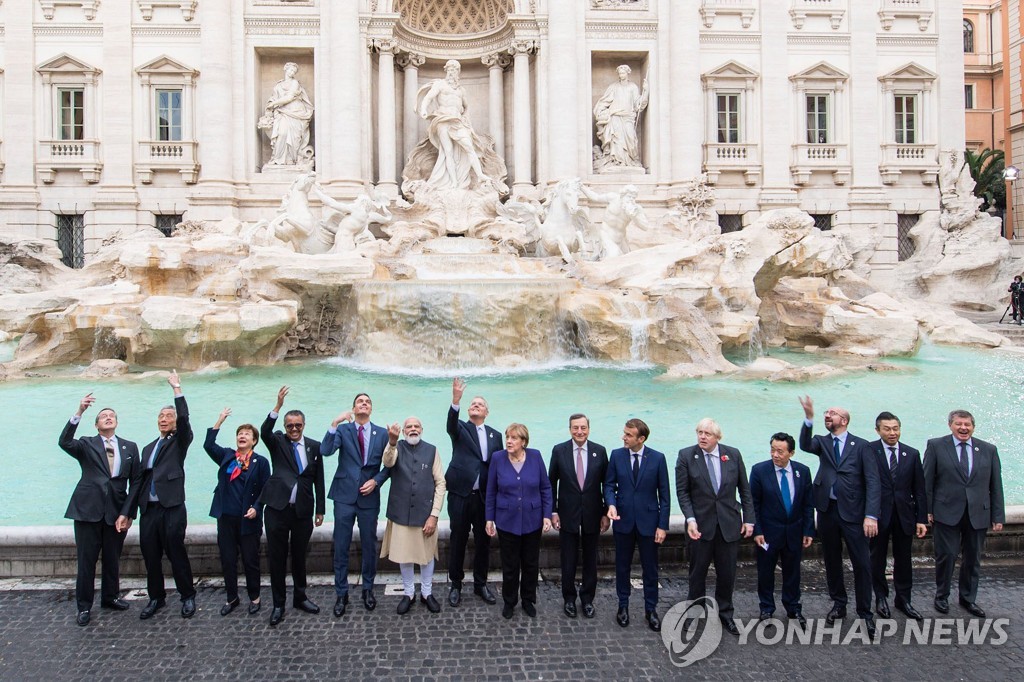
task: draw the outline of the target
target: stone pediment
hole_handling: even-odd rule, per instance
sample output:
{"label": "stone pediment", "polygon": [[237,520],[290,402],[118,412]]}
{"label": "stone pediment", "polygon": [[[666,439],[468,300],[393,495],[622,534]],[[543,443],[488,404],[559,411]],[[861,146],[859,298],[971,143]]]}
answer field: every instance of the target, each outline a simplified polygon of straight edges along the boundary
{"label": "stone pediment", "polygon": [[883,82],[896,82],[911,81],[915,82],[930,81],[936,80],[937,74],[914,62],[910,62],[880,77],[879,80]]}
{"label": "stone pediment", "polygon": [[157,75],[197,76],[199,72],[165,55],[162,55],[140,66],[136,69],[136,73],[140,74]]}
{"label": "stone pediment", "polygon": [[848,81],[849,75],[824,61],[822,61],[789,77],[791,81]]}
{"label": "stone pediment", "polygon": [[706,89],[714,86],[716,82],[729,82],[734,84],[737,82],[743,82],[749,86],[759,78],[759,74],[740,63],[734,60],[731,60],[710,71],[704,73],[701,77]]}
{"label": "stone pediment", "polygon": [[66,53],[62,53],[38,66],[36,70],[40,73],[49,74],[100,74],[100,70],[85,62],[77,59],[71,56]]}

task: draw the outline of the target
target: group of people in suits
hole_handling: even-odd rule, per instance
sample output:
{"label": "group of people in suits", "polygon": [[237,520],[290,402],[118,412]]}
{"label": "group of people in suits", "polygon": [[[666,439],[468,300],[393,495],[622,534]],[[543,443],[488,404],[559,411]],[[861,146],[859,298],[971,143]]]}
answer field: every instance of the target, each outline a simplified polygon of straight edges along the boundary
{"label": "group of people in suits", "polygon": [[[512,423],[501,433],[485,423],[490,410],[484,397],[473,396],[460,420],[466,383],[455,378],[446,422],[453,455],[443,475],[439,449],[422,439],[422,422],[415,416],[386,427],[371,423],[371,396],[359,392],[350,409],[335,418],[321,442],[304,436],[305,413],[295,409],[284,412],[284,430],[274,430],[291,388],[284,386],[259,430],[247,423],[237,427],[234,449],[217,445],[218,431],[232,411],[227,407],[208,431],[204,449],[219,468],[210,516],[215,517],[227,598],[220,615],[228,615],[239,605],[238,560],[244,568],[250,615],[260,611],[260,538],[265,526],[273,603],[270,625],[284,620],[289,556],[295,608],[312,614],[321,611],[307,596],[306,557],[313,528],[324,523],[325,502],[324,458],[338,455],[338,466],[326,496],[334,503],[335,618],[344,616],[349,604],[349,557],[355,524],[359,526],[361,554],[361,600],[366,610],[376,609],[377,525],[383,484],[391,479],[381,556],[400,564],[404,591],[396,612],[406,615],[416,601],[415,565],[420,567],[419,601],[433,614],[442,610],[431,589],[437,550],[437,521],[447,492],[450,525],[448,605],[461,605],[469,536],[473,533],[473,593],[490,605],[498,601],[488,584],[490,539],[497,537],[501,556],[503,617],[512,619],[516,605],[535,618],[542,533],[555,529],[559,534],[563,612],[569,617],[594,618],[599,536],[611,528],[615,546],[617,624],[628,627],[633,559],[640,555],[645,621],[653,631],[662,628],[658,611],[658,547],[667,539],[671,503],[667,457],[647,445],[651,429],[636,417],[624,423],[621,448],[609,451],[590,439],[590,421],[582,412],[569,416],[569,440],[554,446],[547,467],[524,424]],[[972,615],[985,615],[976,602],[982,545],[988,528],[999,531],[1005,519],[999,458],[995,446],[973,437],[974,417],[961,409],[949,413],[950,435],[929,440],[924,456],[900,440],[900,419],[886,411],[876,417],[877,440],[870,442],[848,433],[849,412],[836,406],[824,412],[825,435],[813,435],[814,403],[804,396],[799,448],[818,457],[817,474],[794,458],[797,440],[782,431],[769,438],[770,459],[746,469],[741,451],[722,442],[722,429],[712,418],[696,425],[696,443],[678,451],[675,469],[676,497],[686,525],[689,600],[706,597],[708,570],[715,565],[715,598],[724,630],[737,635],[733,597],[739,542],[750,537],[756,544],[760,620],[775,617],[775,570],[782,564],[782,604],[788,617],[806,625],[799,596],[802,551],[820,538],[831,606],[826,623],[845,618],[848,599],[843,572],[843,544],[853,565],[856,612],[874,638],[872,594],[878,616],[891,618],[885,572],[890,543],[894,566],[894,606],[913,619],[923,618],[912,605],[912,542],[934,527],[936,562],[935,610],[948,614],[953,567],[960,553],[959,604]],[[158,413],[158,437],[143,448],[116,435],[117,414],[105,407],[96,415],[97,436],[74,438],[80,419],[96,400],[88,393],[60,435],[59,446],[79,462],[82,473],[65,516],[74,520],[79,567],[76,594],[79,626],[90,623],[97,559],[102,556],[101,606],[118,610],[130,608],[119,596],[118,565],[126,531],[140,511],[140,547],[146,565],[149,600],[140,617],[147,620],[166,604],[161,558],[168,557],[186,619],[195,613],[195,591],[185,541],[184,461],[193,436],[180,379],[174,371],[168,378],[175,400]],[[254,451],[261,438],[270,460]]]}

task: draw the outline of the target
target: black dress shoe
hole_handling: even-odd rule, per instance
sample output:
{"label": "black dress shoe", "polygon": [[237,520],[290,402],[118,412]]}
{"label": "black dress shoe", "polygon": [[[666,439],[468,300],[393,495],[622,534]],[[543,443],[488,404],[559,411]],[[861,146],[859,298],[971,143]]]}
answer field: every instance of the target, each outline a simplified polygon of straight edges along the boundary
{"label": "black dress shoe", "polygon": [[461,602],[461,587],[452,586],[450,589],[448,596],[448,602],[451,607],[458,607]]}
{"label": "black dress shoe", "polygon": [[368,590],[363,590],[362,595],[362,600],[365,609],[369,611],[373,611],[377,606],[377,602],[373,593],[372,588]]}
{"label": "black dress shoe", "polygon": [[949,606],[947,598],[940,598],[936,597],[934,601],[934,606],[936,610],[940,613],[945,614],[949,614]]}
{"label": "black dress shoe", "polygon": [[254,615],[261,610],[261,602],[251,602],[248,608],[248,615]]}
{"label": "black dress shoe", "polygon": [[410,597],[404,594],[397,607],[397,613],[400,615],[404,615],[408,613],[412,605],[412,601]]}
{"label": "black dress shoe", "polygon": [[347,594],[342,596],[337,597],[333,610],[333,614],[336,618],[342,616],[346,611],[347,606],[349,602],[348,596]]}
{"label": "black dress shoe", "polygon": [[523,610],[529,617],[534,618],[537,616],[537,611],[535,606],[532,602],[524,601],[523,600],[522,605]]}
{"label": "black dress shoe", "polygon": [[986,614],[984,610],[975,603],[961,598],[959,601],[959,605],[971,614],[977,617],[984,618]]}
{"label": "black dress shoe", "polygon": [[874,641],[876,633],[876,625],[873,617],[869,615],[864,619],[868,636],[870,641]]}
{"label": "black dress shoe", "polygon": [[923,615],[916,610],[911,604],[902,602],[896,602],[895,606],[909,618],[919,622],[924,620]]}
{"label": "black dress shoe", "polygon": [[474,593],[482,599],[486,604],[492,605],[496,603],[496,597],[492,591],[487,585],[476,587],[474,587]]}
{"label": "black dress shoe", "polygon": [[513,605],[505,603],[503,607],[502,613],[502,617],[506,619],[510,619],[513,617],[514,609]]}
{"label": "black dress shoe", "polygon": [[661,631],[661,622],[656,611],[648,611],[644,614],[649,627],[652,631],[659,632]]}
{"label": "black dress shoe", "polygon": [[765,621],[773,618],[773,612],[767,611],[760,611],[758,619],[760,621]]}
{"label": "black dress shoe", "polygon": [[285,609],[282,607],[277,607],[275,606],[272,610],[269,622],[270,626],[273,627],[277,625],[284,619]]}
{"label": "black dress shoe", "polygon": [[727,617],[720,617],[721,622],[724,630],[731,634],[735,636],[739,636],[739,631],[737,626],[733,618]]}
{"label": "black dress shoe", "polygon": [[571,618],[576,618],[578,613],[575,601],[565,601],[563,610],[566,615]]}
{"label": "black dress shoe", "polygon": [[101,604],[102,608],[121,611],[127,611],[130,607],[128,602],[119,598],[117,598],[112,601],[102,602]]}
{"label": "black dress shoe", "polygon": [[240,603],[240,599],[236,597],[235,599],[226,603],[221,607],[220,612],[221,616],[226,616],[232,612]]}
{"label": "black dress shoe", "polygon": [[792,614],[787,614],[787,618],[797,620],[800,627],[805,629],[807,625],[807,621],[800,611]]}
{"label": "black dress shoe", "polygon": [[189,597],[182,602],[181,615],[184,618],[190,618],[196,614],[196,606],[194,597]]}
{"label": "black dress shoe", "polygon": [[441,611],[441,607],[439,603],[433,595],[433,594],[423,597],[421,593],[420,597],[420,601],[425,604],[427,608],[430,613],[438,613]]}
{"label": "black dress shoe", "polygon": [[891,613],[886,597],[876,599],[876,613],[882,618],[888,619],[891,618]]}
{"label": "black dress shoe", "polygon": [[624,606],[619,606],[616,617],[616,622],[622,627],[627,627],[630,621],[629,616],[628,607]]}
{"label": "black dress shoe", "polygon": [[78,626],[85,626],[89,624],[90,620],[90,610],[85,610],[83,611],[79,611],[76,618],[76,622]]}
{"label": "black dress shoe", "polygon": [[160,609],[166,605],[165,599],[151,599],[144,608],[140,614],[140,619],[145,620],[150,618]]}
{"label": "black dress shoe", "polygon": [[834,624],[835,620],[843,620],[846,616],[846,608],[843,606],[834,605],[826,616],[826,624],[830,626]]}
{"label": "black dress shoe", "polygon": [[320,610],[319,606],[314,603],[307,598],[302,601],[293,604],[294,608],[298,609],[311,614],[318,614]]}
{"label": "black dress shoe", "polygon": [[582,611],[584,617],[589,619],[594,618],[595,614],[595,608],[592,603],[587,603],[582,605]]}

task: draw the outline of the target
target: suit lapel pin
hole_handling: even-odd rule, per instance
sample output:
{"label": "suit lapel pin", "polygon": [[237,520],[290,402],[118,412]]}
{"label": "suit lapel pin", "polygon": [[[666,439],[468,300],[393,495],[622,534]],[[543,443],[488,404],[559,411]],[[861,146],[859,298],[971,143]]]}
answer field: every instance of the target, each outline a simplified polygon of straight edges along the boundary
{"label": "suit lapel pin", "polygon": [[800,478],[800,474],[799,470],[795,470],[794,472],[794,476],[797,478]]}

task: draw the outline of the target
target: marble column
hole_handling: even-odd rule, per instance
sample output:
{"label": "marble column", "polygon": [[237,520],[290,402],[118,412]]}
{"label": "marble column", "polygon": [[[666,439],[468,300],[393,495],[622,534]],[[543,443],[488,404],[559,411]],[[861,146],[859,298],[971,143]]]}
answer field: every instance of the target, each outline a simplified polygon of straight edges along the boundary
{"label": "marble column", "polygon": [[531,97],[529,57],[535,46],[532,40],[516,40],[509,49],[514,59],[513,92],[513,147],[514,171],[513,194],[519,196],[532,193],[533,188],[532,173]]}
{"label": "marble column", "polygon": [[504,120],[504,90],[503,71],[512,62],[508,54],[498,53],[493,53],[482,58],[483,64],[489,67],[489,132],[494,142],[496,153],[503,159],[505,155]]}
{"label": "marble column", "polygon": [[324,186],[353,196],[364,189],[364,124],[363,98],[366,90],[363,84],[363,73],[369,69],[369,57],[365,49],[365,37],[360,34],[360,2],[321,2],[321,48],[325,56],[325,65],[317,64],[317,75],[328,82],[321,92],[326,96],[317,100],[317,127],[327,133],[328,141],[320,140],[318,150],[324,153],[317,158],[318,172],[325,176]]}
{"label": "marble column", "polygon": [[583,23],[578,20],[585,2],[549,2],[548,51],[548,91],[554,95],[549,98],[548,124],[549,146],[548,154],[549,166],[548,182],[552,183],[588,172],[591,167],[590,161],[581,169],[580,143],[582,138],[589,157],[590,147],[589,122],[586,131],[581,130],[581,108],[585,102],[589,112],[591,99],[589,85],[581,91],[579,73],[586,68],[580,61],[578,45]]}
{"label": "marble column", "polygon": [[397,197],[396,168],[396,127],[395,74],[394,53],[397,47],[397,41],[390,39],[375,39],[372,46],[378,53],[377,131],[378,161],[377,187],[388,197]]}
{"label": "marble column", "polygon": [[[789,111],[792,87],[787,67],[789,56],[788,33],[784,31],[763,31],[761,36],[760,113],[760,129],[756,129],[755,100],[757,93],[754,83],[748,80],[744,98],[742,141],[755,145],[760,139],[760,160],[762,168],[762,184],[759,202],[763,210],[798,205],[799,198],[792,185],[790,169],[794,139]],[[762,26],[786,26],[790,20],[787,3],[762,3],[760,21]]]}
{"label": "marble column", "polygon": [[398,56],[398,64],[404,69],[402,118],[403,122],[403,148],[402,153],[403,165],[419,141],[419,124],[420,118],[416,110],[416,101],[419,88],[418,73],[418,68],[424,64],[426,58],[422,55],[411,53],[404,53]]}
{"label": "marble column", "polygon": [[[670,86],[668,92],[670,114],[669,129],[671,144],[671,169],[670,182],[676,183],[698,175],[701,171],[704,138],[701,126],[695,123],[706,117],[701,107],[704,98],[694,96],[700,89],[700,35],[699,23],[693,16],[693,9],[686,3],[673,0],[663,0],[658,12],[668,10],[670,29],[670,62],[667,69]],[[715,136],[707,137],[708,142],[715,142]]]}

